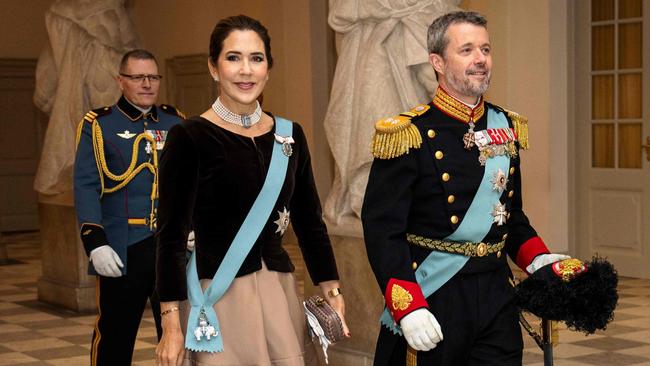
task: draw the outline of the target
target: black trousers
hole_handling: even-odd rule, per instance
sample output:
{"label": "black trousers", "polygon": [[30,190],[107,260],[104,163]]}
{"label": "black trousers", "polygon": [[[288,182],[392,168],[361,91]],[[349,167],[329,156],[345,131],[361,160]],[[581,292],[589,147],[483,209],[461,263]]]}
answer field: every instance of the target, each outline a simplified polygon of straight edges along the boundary
{"label": "black trousers", "polygon": [[[459,273],[427,299],[431,310],[441,326],[444,340],[437,344],[436,348],[427,352],[417,352],[417,366],[518,366],[522,365],[523,342],[518,319],[517,309],[514,303],[514,290],[509,281],[510,269],[505,265],[493,271],[478,273]],[[405,365],[407,344],[403,336],[394,335],[382,325],[377,346],[375,365]]]}
{"label": "black trousers", "polygon": [[90,354],[92,366],[127,366],[131,365],[134,346],[138,330],[147,300],[151,302],[158,338],[162,335],[160,316],[160,303],[153,295],[154,291],[155,271],[155,242],[153,236],[130,246],[127,251],[127,275],[116,278],[98,276],[97,290],[98,314],[93,334]]}

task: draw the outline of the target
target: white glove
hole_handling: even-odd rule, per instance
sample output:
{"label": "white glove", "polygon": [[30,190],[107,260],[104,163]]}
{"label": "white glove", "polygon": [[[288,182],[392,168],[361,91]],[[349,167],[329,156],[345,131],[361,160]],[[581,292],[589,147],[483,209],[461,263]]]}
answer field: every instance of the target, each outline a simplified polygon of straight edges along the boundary
{"label": "white glove", "polygon": [[403,317],[400,321],[400,325],[405,338],[408,344],[414,349],[418,351],[428,351],[436,347],[436,344],[444,338],[439,324],[431,312],[424,308],[421,308],[414,311]]}
{"label": "white glove", "polygon": [[546,265],[559,261],[571,258],[570,256],[561,254],[542,254],[535,257],[529,266],[526,267],[526,271],[530,274],[534,273],[536,271]]}
{"label": "white glove", "polygon": [[97,273],[102,276],[109,277],[119,277],[123,275],[119,269],[125,267],[116,252],[108,245],[104,245],[94,249],[90,253],[90,259]]}
{"label": "white glove", "polygon": [[194,231],[191,231],[188,235],[186,246],[187,251],[193,251],[195,246],[195,236]]}

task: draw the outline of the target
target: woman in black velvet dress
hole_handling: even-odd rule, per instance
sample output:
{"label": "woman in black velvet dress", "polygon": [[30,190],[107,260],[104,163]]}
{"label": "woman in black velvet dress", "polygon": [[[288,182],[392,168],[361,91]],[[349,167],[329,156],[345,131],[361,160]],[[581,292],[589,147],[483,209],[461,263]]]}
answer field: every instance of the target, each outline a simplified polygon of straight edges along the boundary
{"label": "woman in black velvet dress", "polygon": [[293,152],[290,156],[285,180],[270,217],[227,291],[214,307],[218,316],[223,337],[224,351],[219,353],[184,352],[184,324],[187,320],[186,249],[186,239],[191,229],[195,232],[198,276],[204,289],[208,286],[263,185],[269,166],[274,141],[275,121],[273,115],[260,109],[257,100],[263,90],[273,63],[267,30],[257,21],[244,15],[222,19],[216,26],[211,36],[208,66],[213,79],[219,83],[220,95],[214,105],[200,116],[191,118],[170,130],[160,163],[160,194],[158,212],[157,290],[161,301],[163,336],[156,351],[157,362],[162,365],[304,365],[306,341],[305,319],[292,274],[294,267],[280,241],[290,221],[296,234],[312,281],[321,287],[323,296],[343,319],[344,301],[338,290],[339,284],[335,260],[325,226],[321,218],[321,208],[314,182],[306,138],[299,124],[293,123]]}

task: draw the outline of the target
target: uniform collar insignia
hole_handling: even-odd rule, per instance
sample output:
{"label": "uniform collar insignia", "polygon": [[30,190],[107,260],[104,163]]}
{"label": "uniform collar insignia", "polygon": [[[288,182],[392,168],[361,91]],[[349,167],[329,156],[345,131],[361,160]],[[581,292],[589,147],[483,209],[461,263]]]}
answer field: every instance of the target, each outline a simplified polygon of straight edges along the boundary
{"label": "uniform collar insignia", "polygon": [[145,114],[136,108],[123,96],[122,96],[117,103],[117,107],[119,111],[132,121],[134,122],[138,121],[143,118],[146,117],[156,122],[160,121],[159,120],[157,111],[157,107],[154,105],[149,112]]}
{"label": "uniform collar insignia", "polygon": [[436,91],[435,95],[433,99],[433,104],[446,114],[464,123],[475,122],[483,116],[485,112],[485,104],[482,96],[478,105],[472,108],[448,94],[444,89],[439,86]]}

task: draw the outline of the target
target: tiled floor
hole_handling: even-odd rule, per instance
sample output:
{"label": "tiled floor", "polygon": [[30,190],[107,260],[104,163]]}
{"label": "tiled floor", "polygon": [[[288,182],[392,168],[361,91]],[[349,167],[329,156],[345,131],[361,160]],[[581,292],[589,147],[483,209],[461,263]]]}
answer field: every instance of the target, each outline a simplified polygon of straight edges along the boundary
{"label": "tiled floor", "polygon": [[[88,365],[91,333],[95,315],[81,315],[56,308],[40,303],[36,300],[36,283],[41,271],[38,233],[21,233],[17,234],[3,234],[2,240],[8,243],[9,257],[18,263],[0,266],[0,365],[59,365],[63,366]],[[588,337],[568,330],[561,326],[559,331],[560,343],[554,350],[555,366],[588,366],[599,365],[620,366],[625,365],[650,366],[650,281],[622,277],[619,288],[620,298],[614,322],[604,331]],[[156,340],[151,313],[147,311],[141,325],[134,355],[134,365],[154,365],[153,358]],[[524,365],[543,366],[542,353],[532,339],[525,334]]]}

